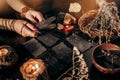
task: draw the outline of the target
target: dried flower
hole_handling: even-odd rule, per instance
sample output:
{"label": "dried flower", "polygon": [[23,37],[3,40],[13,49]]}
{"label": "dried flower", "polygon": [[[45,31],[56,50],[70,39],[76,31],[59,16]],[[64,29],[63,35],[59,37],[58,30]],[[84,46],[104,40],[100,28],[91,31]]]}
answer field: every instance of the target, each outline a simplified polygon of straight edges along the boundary
{"label": "dried flower", "polygon": [[[73,63],[72,61],[73,65],[68,71],[67,71],[60,76],[57,80],[59,80],[64,76],[63,80],[75,80],[73,79],[78,80],[89,80],[88,72],[88,68],[86,63],[83,57],[83,53],[82,55],[79,50],[78,51],[77,47],[74,47],[73,50],[73,55],[72,59]],[[68,75],[66,74],[69,74],[69,77],[67,77]],[[71,72],[73,73],[70,73]],[[67,76],[66,77],[66,75],[67,75]]]}

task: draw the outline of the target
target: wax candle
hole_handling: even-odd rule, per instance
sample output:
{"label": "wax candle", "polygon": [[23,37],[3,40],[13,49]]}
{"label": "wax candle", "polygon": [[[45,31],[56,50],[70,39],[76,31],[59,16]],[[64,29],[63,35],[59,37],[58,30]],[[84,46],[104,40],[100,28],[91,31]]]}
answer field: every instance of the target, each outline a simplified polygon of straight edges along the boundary
{"label": "wax candle", "polygon": [[11,67],[15,65],[18,59],[18,56],[15,51],[12,47],[7,45],[2,45],[4,46],[0,46],[0,66],[1,68],[0,69],[5,69]]}
{"label": "wax candle", "polygon": [[66,36],[67,35],[68,35],[72,33],[74,29],[74,26],[72,25],[64,25],[63,30]]}
{"label": "wax candle", "polygon": [[9,51],[5,48],[1,48],[3,49],[0,49],[0,57],[6,56],[8,52]]}
{"label": "wax candle", "polygon": [[40,59],[29,59],[28,61],[23,64],[20,68],[20,72],[22,73],[24,79],[27,80],[36,80],[38,76],[42,74],[44,72],[45,68],[45,66],[42,60]]}

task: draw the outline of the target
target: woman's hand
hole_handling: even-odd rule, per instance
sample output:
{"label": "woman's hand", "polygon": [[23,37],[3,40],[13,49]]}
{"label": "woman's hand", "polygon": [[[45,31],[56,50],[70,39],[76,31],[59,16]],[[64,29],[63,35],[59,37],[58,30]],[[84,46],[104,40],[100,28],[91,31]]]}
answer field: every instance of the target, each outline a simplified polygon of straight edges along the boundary
{"label": "woman's hand", "polygon": [[39,12],[31,9],[27,11],[25,15],[25,18],[29,20],[34,23],[37,23],[45,20],[44,19],[43,15]]}
{"label": "woman's hand", "polygon": [[[21,14],[21,12],[23,17],[25,17],[26,19],[29,19],[31,22],[33,22],[33,23],[37,23],[37,20],[40,22],[45,19],[43,17],[41,13],[32,9],[24,3],[24,0],[6,0],[8,4],[10,5],[12,8]],[[41,1],[40,1],[41,2]],[[36,19],[37,19],[37,20]]]}
{"label": "woman's hand", "polygon": [[15,22],[13,27],[14,29],[12,30],[23,36],[24,37],[37,37],[38,33],[37,34],[38,29],[33,25],[26,21],[22,20],[15,20]]}

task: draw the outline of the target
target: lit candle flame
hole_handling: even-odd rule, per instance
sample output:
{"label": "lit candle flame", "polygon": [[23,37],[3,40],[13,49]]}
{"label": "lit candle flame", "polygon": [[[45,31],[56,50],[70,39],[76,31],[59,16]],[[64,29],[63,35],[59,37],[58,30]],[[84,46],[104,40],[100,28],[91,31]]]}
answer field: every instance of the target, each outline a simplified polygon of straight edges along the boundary
{"label": "lit candle flame", "polygon": [[70,26],[66,25],[66,29],[67,28]]}
{"label": "lit candle flame", "polygon": [[35,64],[35,68],[38,69],[39,69],[39,65],[37,64]]}
{"label": "lit candle flame", "polygon": [[5,56],[8,52],[8,50],[3,48],[4,49],[0,49],[0,57],[1,57]]}

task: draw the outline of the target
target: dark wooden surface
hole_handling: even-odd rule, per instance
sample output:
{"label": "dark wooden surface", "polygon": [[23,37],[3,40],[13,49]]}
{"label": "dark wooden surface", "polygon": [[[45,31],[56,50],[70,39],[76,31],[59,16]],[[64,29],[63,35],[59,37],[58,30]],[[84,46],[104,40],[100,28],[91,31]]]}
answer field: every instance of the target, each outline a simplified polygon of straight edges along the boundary
{"label": "dark wooden surface", "polygon": [[[75,26],[75,30],[73,34],[72,35],[66,36],[63,32],[56,29],[57,28],[50,30],[42,30],[42,35],[39,36],[39,37],[28,40],[27,39],[15,34],[16,33],[11,32],[1,31],[0,42],[1,43],[0,45],[9,45],[13,47],[15,49],[17,54],[19,55],[19,59],[17,64],[13,67],[1,74],[0,80],[17,80],[15,79],[23,80],[21,73],[19,71],[19,67],[26,61],[30,58],[37,58],[41,59],[45,62],[47,69],[49,75],[51,80],[55,80],[62,74],[72,66],[72,50],[73,46],[75,46],[83,53],[84,57],[85,60],[89,68],[89,74],[90,80],[120,80],[119,74],[110,75],[101,73],[92,65],[91,60],[91,52],[94,47],[95,47],[96,43],[96,40],[95,42],[90,44],[88,41],[89,39],[86,35],[80,32],[77,26]],[[120,40],[119,38],[112,40],[112,43],[114,43],[118,45],[120,44],[119,42]]]}
{"label": "dark wooden surface", "polygon": [[[120,80],[119,74],[115,74],[111,75],[107,74],[104,74],[99,71],[92,65],[91,60],[91,54],[93,49],[96,45],[97,40],[93,43],[90,44],[88,41],[89,39],[86,35],[80,32],[77,26],[74,27],[76,27],[74,33],[72,35],[66,36],[63,32],[56,29],[55,29],[48,31],[43,31],[44,34],[43,34],[37,38],[36,39],[32,39],[28,41],[24,44],[27,49],[31,52],[34,57],[42,59],[45,63],[46,63],[48,72],[51,79],[51,80],[55,80],[62,74],[72,66],[72,52],[73,46],[75,46],[83,53],[84,57],[85,60],[88,66],[89,70],[89,74],[90,80]],[[117,44],[118,46],[120,38],[116,38],[112,40],[112,43]],[[34,46],[34,50],[33,48]]]}

